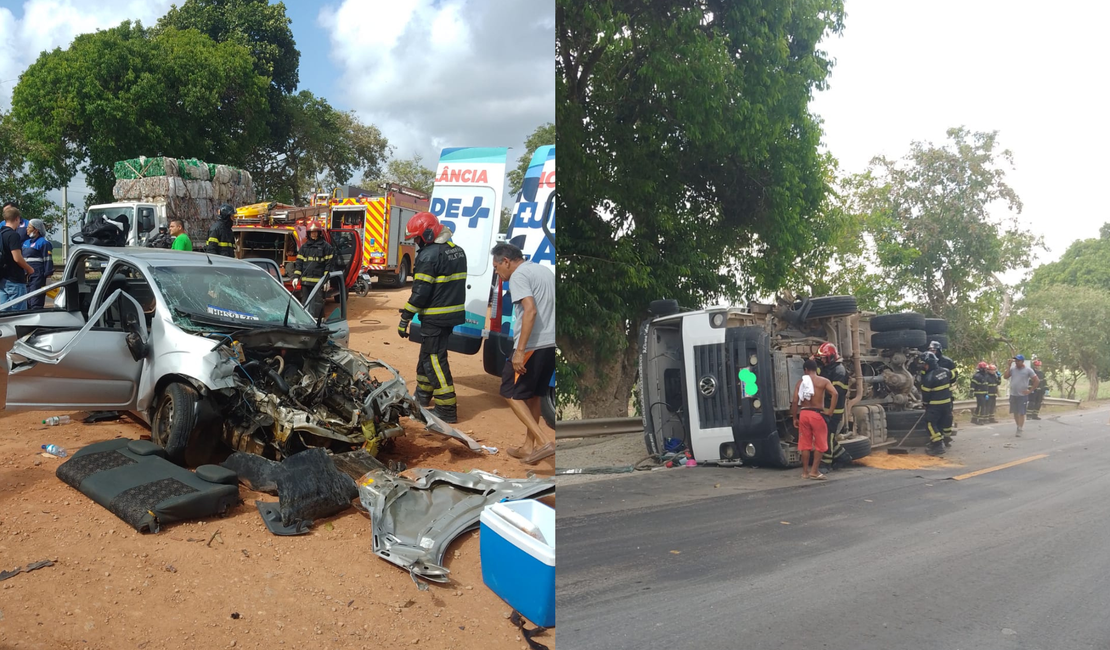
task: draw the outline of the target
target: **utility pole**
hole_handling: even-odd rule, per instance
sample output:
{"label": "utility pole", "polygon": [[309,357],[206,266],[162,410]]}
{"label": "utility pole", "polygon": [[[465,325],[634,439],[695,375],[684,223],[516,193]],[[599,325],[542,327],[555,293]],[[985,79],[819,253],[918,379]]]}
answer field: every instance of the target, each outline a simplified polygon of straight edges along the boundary
{"label": "utility pole", "polygon": [[63,256],[64,260],[68,260],[68,256],[70,240],[69,236],[68,203],[67,193],[68,185],[62,188],[63,218],[63,227],[62,231],[63,245]]}

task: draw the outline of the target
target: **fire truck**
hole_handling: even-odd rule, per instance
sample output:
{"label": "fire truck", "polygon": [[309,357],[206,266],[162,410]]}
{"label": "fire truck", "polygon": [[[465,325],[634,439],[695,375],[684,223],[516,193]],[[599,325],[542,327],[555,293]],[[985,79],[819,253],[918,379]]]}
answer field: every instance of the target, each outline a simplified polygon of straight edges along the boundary
{"label": "fire truck", "polygon": [[[345,198],[336,197],[328,200],[331,208],[330,229],[334,232],[354,232],[361,243],[361,272],[353,289],[360,295],[366,295],[374,278],[386,285],[401,287],[406,284],[411,274],[416,255],[414,244],[407,237],[405,228],[413,215],[429,209],[429,195],[414,189],[391,183],[383,186],[379,194],[371,195],[363,190],[361,195]],[[346,193],[358,188],[347,188]]]}
{"label": "fire truck", "polygon": [[323,236],[334,247],[337,258],[336,270],[343,270],[345,274],[345,284],[348,289],[354,286],[360,275],[362,256],[362,241],[358,233],[348,229],[330,227],[331,221],[331,207],[325,204],[301,207],[271,202],[254,204],[238,208],[233,219],[232,231],[235,235],[235,256],[240,259],[267,259],[275,261],[281,270],[284,283],[289,287],[293,278],[295,261],[299,250],[306,240],[308,225],[314,221],[323,227]]}

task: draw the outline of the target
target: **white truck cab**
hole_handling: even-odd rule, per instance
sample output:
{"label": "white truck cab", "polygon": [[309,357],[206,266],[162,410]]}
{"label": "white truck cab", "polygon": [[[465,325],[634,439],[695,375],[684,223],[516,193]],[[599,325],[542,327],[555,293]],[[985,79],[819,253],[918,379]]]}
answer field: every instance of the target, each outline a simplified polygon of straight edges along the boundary
{"label": "white truck cab", "polygon": [[165,202],[143,201],[126,201],[90,206],[80,224],[82,226],[102,216],[111,223],[121,224],[121,228],[127,232],[125,246],[143,246],[150,235],[157,232],[160,227],[168,227],[168,220]]}

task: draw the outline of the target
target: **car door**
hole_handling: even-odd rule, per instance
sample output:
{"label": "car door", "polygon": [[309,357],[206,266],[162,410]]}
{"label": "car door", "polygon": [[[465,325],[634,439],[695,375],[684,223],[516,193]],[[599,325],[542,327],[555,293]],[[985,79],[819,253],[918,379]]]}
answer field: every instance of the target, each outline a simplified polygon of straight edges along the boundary
{"label": "car door", "polygon": [[[6,407],[11,410],[44,409],[133,410],[137,402],[139,381],[147,359],[144,353],[149,336],[142,308],[134,298],[110,283],[99,282],[88,315],[79,310],[0,317],[0,348],[5,354],[6,382],[3,388]],[[104,277],[112,278],[119,266],[117,262]]]}

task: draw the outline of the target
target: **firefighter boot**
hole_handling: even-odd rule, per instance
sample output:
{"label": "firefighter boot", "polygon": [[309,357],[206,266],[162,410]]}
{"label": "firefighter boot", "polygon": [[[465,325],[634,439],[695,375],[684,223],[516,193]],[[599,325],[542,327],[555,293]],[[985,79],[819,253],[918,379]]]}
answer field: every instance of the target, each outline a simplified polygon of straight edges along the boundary
{"label": "firefighter boot", "polygon": [[931,456],[940,456],[945,454],[945,449],[944,445],[942,441],[938,440],[938,441],[931,442],[927,445],[926,449],[926,453]]}
{"label": "firefighter boot", "polygon": [[445,422],[451,424],[456,424],[458,421],[456,404],[448,406],[440,404],[436,404],[432,411],[435,415]]}

